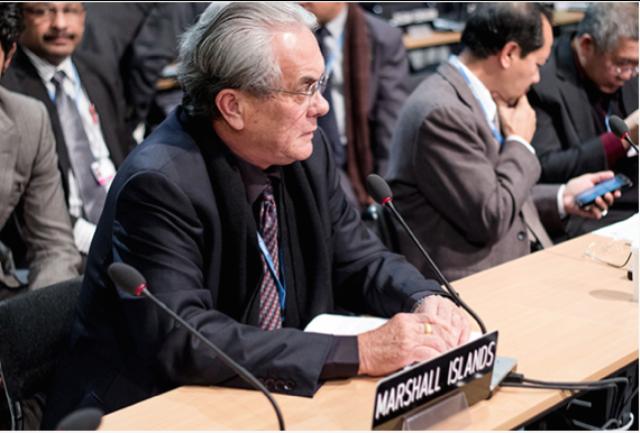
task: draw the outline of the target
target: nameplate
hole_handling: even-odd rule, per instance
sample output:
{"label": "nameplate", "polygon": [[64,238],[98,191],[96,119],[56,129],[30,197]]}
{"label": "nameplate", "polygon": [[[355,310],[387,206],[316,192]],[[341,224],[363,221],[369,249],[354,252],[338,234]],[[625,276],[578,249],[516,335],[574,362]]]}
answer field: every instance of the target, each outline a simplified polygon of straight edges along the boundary
{"label": "nameplate", "polygon": [[494,331],[431,360],[420,363],[405,369],[383,379],[377,384],[374,403],[373,429],[399,416],[436,401],[440,401],[444,396],[452,391],[463,389],[468,384],[482,378],[482,386],[480,391],[475,387],[473,400],[470,405],[481,399],[487,398],[489,394],[489,385],[496,357],[496,351],[498,332]]}

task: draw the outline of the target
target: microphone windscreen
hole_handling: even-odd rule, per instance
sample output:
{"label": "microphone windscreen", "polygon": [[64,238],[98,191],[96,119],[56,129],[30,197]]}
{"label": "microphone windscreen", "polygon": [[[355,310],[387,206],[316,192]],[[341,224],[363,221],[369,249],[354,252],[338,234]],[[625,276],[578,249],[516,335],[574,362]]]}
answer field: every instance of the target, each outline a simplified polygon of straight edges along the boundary
{"label": "microphone windscreen", "polygon": [[615,115],[609,117],[609,122],[611,130],[617,137],[622,138],[629,130],[629,128],[624,120],[619,117]]}
{"label": "microphone windscreen", "polygon": [[136,296],[139,296],[138,290],[141,285],[146,285],[146,280],[136,269],[131,266],[121,262],[116,263],[112,263],[109,267],[107,272],[116,286],[123,290]]}
{"label": "microphone windscreen", "polygon": [[374,200],[378,203],[384,205],[384,202],[392,197],[392,193],[390,188],[386,181],[383,178],[376,174],[371,174],[366,178],[367,188],[369,193]]}
{"label": "microphone windscreen", "polygon": [[84,408],[73,412],[67,416],[57,425],[56,430],[61,431],[94,431],[100,426],[104,412],[96,408]]}

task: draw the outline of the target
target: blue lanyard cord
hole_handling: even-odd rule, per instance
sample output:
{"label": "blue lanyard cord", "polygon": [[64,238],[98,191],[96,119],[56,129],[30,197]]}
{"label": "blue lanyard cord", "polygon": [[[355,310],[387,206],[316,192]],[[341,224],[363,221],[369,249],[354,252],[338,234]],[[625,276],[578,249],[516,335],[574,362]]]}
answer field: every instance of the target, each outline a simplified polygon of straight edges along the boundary
{"label": "blue lanyard cord", "polygon": [[[466,83],[469,87],[476,100],[478,100],[480,107],[484,113],[487,120],[488,117],[483,105],[480,102],[480,98],[476,94],[469,78],[463,69],[454,64],[452,64],[459,72],[462,76]],[[501,145],[504,143],[504,137],[498,129],[494,123],[488,121],[489,126],[494,137]],[[498,114],[496,111],[496,117]]]}
{"label": "blue lanyard cord", "polygon": [[280,278],[284,275],[283,271],[283,265],[282,256],[283,255],[279,254],[280,258],[280,265],[281,273],[280,277],[278,276],[271,256],[266,246],[266,244],[263,238],[259,232],[257,232],[258,243],[262,254],[264,258],[271,275],[277,287],[279,295],[279,300],[281,311],[282,320],[284,321],[284,316],[286,301],[286,287],[283,279]]}
{"label": "blue lanyard cord", "polygon": [[605,125],[607,132],[612,132],[610,125],[610,117],[612,113],[611,103],[609,101],[609,105],[607,113],[605,116]]}

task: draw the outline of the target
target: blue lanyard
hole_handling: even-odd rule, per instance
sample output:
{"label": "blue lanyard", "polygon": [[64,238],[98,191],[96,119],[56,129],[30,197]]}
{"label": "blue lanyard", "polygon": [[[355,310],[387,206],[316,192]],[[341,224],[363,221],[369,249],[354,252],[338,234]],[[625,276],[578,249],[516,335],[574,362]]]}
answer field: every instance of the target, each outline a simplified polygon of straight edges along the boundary
{"label": "blue lanyard", "polygon": [[610,125],[610,117],[612,112],[611,103],[610,101],[607,113],[605,116],[605,124],[607,132],[612,132]]}
{"label": "blue lanyard", "polygon": [[[257,232],[258,243],[262,254],[269,269],[271,275],[277,287],[279,295],[279,300],[281,311],[282,320],[284,321],[284,317],[286,298],[286,287],[283,279],[281,280],[278,276],[271,256],[267,248],[263,238],[259,232]],[[283,262],[284,261],[280,260],[281,275],[283,275],[282,268],[283,270]],[[282,259],[281,253],[279,258]]]}
{"label": "blue lanyard", "polygon": [[[486,111],[484,107],[476,93],[469,78],[465,72],[464,69],[455,64],[449,63],[457,69],[462,76],[474,96],[479,103],[480,107],[484,113],[484,117],[488,120],[488,116]],[[492,122],[488,121],[489,126],[494,137],[501,146],[504,142],[504,138],[500,131],[496,127]]]}

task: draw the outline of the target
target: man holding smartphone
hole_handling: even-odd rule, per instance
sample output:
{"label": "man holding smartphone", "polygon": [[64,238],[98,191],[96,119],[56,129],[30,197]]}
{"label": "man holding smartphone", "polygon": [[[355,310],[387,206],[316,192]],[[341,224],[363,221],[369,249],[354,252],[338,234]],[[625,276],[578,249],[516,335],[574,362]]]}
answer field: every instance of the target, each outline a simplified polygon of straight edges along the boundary
{"label": "man holding smartphone", "polygon": [[[614,115],[625,120],[633,140],[638,142],[638,40],[639,34],[638,3],[591,3],[576,32],[560,37],[554,46],[549,61],[540,71],[541,81],[532,87],[528,95],[537,116],[537,129],[531,143],[536,150],[542,169],[540,182],[564,182],[580,174],[606,169],[625,174],[634,184],[638,184],[638,155],[625,140],[620,140],[612,131],[609,119]],[[567,224],[569,235],[577,235],[614,222],[625,219],[638,212],[638,192],[637,186],[618,200],[605,220],[594,220],[572,217]]]}
{"label": "man holding smartphone", "polygon": [[[429,250],[447,278],[457,279],[529,253],[532,245],[545,247],[552,244],[540,218],[551,226],[562,227],[561,218],[570,213],[599,219],[615,197],[608,193],[588,209],[579,209],[574,200],[577,194],[614,175],[610,171],[580,176],[563,185],[536,185],[540,175],[540,164],[530,143],[536,127],[536,116],[525,95],[530,85],[539,81],[539,69],[549,57],[553,38],[549,12],[536,3],[482,4],[467,23],[462,36],[463,50],[460,56],[453,56],[415,90],[401,112],[393,142],[389,177],[397,206]],[[399,240],[401,252],[424,273],[428,274],[427,266],[410,241],[401,234]]]}

